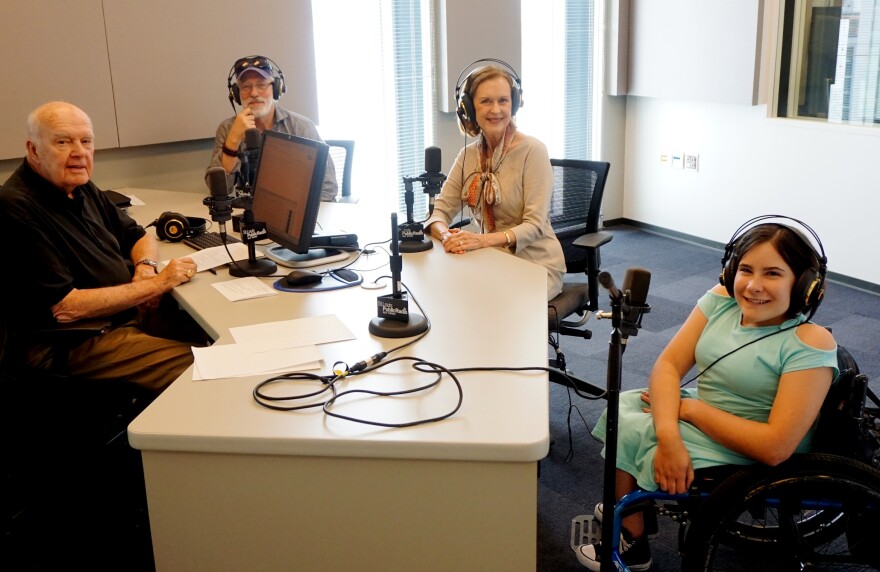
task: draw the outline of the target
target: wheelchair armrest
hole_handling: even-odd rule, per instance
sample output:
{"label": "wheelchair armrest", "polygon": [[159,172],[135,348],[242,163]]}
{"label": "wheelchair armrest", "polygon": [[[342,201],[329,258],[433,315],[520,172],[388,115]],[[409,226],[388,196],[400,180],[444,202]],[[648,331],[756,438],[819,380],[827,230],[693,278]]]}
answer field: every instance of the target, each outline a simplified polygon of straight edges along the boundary
{"label": "wheelchair armrest", "polygon": [[572,242],[572,245],[584,248],[597,248],[611,241],[613,237],[612,233],[605,231],[598,231],[596,232],[583,235],[579,237]]}

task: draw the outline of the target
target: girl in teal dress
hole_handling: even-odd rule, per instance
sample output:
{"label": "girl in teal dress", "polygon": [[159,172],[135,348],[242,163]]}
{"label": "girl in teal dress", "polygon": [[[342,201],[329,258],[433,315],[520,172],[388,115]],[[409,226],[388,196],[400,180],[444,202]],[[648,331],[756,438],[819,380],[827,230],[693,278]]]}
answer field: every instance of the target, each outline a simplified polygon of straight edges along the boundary
{"label": "girl in teal dress", "polygon": [[[708,291],[658,358],[651,372],[648,389],[625,392],[620,395],[615,491],[617,499],[638,488],[685,494],[694,478],[694,469],[727,464],[780,464],[796,452],[809,451],[812,430],[826,394],[837,373],[836,343],[828,330],[809,321],[822,297],[826,262],[801,232],[787,225],[761,222],[769,218],[787,218],[767,215],[748,222],[733,235],[723,258],[721,284]],[[648,570],[652,563],[641,512],[623,519],[622,557],[634,572]],[[579,561],[590,570],[599,571],[599,546],[583,545],[576,552]],[[699,372],[695,388],[681,388],[683,376],[695,365]],[[605,437],[605,412],[592,433],[602,441]],[[799,222],[815,237],[812,229]]]}

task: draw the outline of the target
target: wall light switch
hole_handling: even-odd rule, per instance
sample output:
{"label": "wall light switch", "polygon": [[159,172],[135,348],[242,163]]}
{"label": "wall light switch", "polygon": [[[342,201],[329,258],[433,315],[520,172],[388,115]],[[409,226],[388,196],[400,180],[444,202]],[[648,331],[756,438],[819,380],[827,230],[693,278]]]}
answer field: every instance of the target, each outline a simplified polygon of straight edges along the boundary
{"label": "wall light switch", "polygon": [[694,171],[699,171],[699,154],[684,153],[684,169]]}

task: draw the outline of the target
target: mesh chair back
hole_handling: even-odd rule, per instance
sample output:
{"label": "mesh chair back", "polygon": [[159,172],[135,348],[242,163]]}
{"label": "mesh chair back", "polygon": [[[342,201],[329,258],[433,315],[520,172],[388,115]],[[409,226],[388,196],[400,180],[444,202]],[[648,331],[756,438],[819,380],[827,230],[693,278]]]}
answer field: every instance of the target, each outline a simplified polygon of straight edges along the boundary
{"label": "mesh chair back", "polygon": [[563,248],[568,273],[584,272],[586,267],[586,255],[583,249],[572,246],[572,241],[579,236],[599,230],[602,199],[610,165],[608,162],[562,159],[551,159],[554,176],[554,186],[550,209],[551,224]]}
{"label": "mesh chair back", "polygon": [[333,161],[337,174],[342,170],[342,177],[338,182],[341,198],[351,197],[351,174],[353,162],[354,140],[341,140],[329,139],[324,142],[330,146],[329,153]]}

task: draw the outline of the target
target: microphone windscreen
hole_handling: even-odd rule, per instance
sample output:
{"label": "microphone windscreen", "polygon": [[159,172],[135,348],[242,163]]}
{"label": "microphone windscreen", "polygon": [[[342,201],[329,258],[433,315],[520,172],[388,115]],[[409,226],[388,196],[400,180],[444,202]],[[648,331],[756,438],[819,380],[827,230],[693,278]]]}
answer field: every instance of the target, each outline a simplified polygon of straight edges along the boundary
{"label": "microphone windscreen", "polygon": [[212,196],[216,198],[225,198],[228,196],[227,177],[226,171],[221,167],[213,167],[208,170],[207,177],[208,185]]}
{"label": "microphone windscreen", "polygon": [[434,146],[425,148],[425,173],[441,173],[441,148]]}
{"label": "microphone windscreen", "polygon": [[615,289],[614,281],[610,274],[605,271],[603,271],[598,274],[598,279],[601,285],[607,290],[611,290]]}
{"label": "microphone windscreen", "polygon": [[259,149],[261,146],[262,140],[261,142],[262,137],[259,129],[255,128],[250,128],[245,131],[245,147],[248,149]]}
{"label": "microphone windscreen", "polygon": [[628,268],[624,278],[623,287],[624,292],[629,292],[629,304],[641,306],[646,304],[647,297],[651,278],[651,273],[647,269],[639,267]]}

